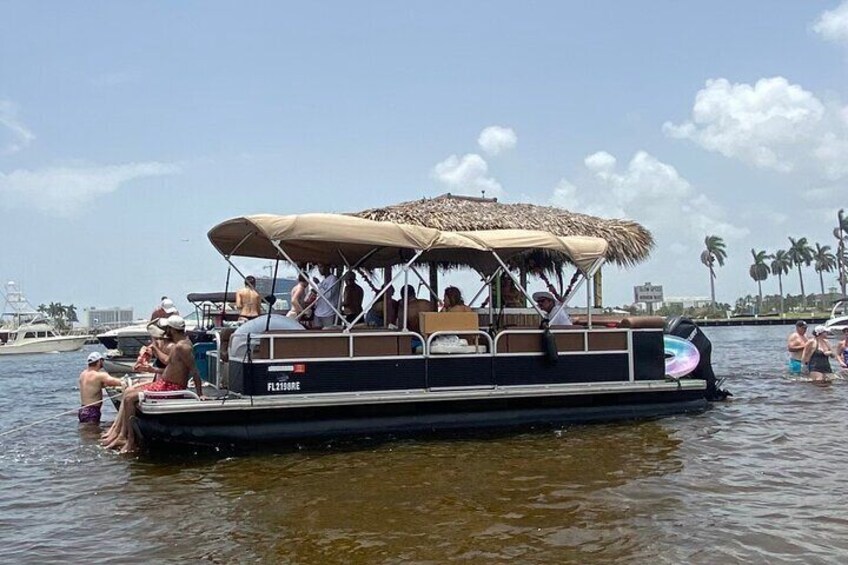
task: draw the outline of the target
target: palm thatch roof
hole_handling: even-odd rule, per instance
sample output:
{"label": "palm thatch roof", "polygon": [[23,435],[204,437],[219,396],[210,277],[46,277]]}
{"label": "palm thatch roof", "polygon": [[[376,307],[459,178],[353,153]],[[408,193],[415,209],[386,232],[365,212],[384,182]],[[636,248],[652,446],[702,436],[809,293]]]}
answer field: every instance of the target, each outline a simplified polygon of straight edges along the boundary
{"label": "palm thatch roof", "polygon": [[351,215],[373,220],[418,225],[449,231],[471,231],[495,229],[526,229],[547,231],[559,236],[593,236],[605,239],[609,245],[605,260],[625,267],[635,265],[647,258],[654,245],[653,236],[645,227],[632,220],[599,218],[554,207],[529,204],[508,204],[498,202],[496,198],[484,198],[452,195],[448,193],[434,198],[405,202],[385,207],[365,210]]}

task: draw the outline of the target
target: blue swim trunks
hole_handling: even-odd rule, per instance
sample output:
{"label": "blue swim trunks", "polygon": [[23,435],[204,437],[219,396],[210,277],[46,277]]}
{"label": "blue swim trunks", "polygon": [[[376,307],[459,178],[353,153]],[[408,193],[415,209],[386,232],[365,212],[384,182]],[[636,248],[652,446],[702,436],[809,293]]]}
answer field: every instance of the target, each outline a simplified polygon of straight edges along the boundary
{"label": "blue swim trunks", "polygon": [[788,364],[788,369],[791,374],[801,374],[802,370],[802,366],[803,366],[801,361],[796,359],[789,359]]}

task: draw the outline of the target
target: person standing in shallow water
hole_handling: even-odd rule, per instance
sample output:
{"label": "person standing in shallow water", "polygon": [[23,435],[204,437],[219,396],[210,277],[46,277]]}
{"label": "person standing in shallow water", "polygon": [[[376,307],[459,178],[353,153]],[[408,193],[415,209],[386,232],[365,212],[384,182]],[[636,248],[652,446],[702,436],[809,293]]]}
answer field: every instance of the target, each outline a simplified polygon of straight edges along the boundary
{"label": "person standing in shallow water", "polygon": [[798,320],[795,325],[795,330],[788,336],[787,343],[787,348],[790,358],[788,362],[788,370],[790,374],[800,375],[802,371],[803,365],[802,359],[805,347],[809,339],[806,335],[807,327],[806,321]]}
{"label": "person standing in shallow water", "polygon": [[79,423],[86,423],[99,424],[101,417],[102,394],[105,387],[122,387],[122,380],[113,377],[103,370],[104,358],[99,352],[92,352],[87,359],[87,368],[80,373],[79,382],[81,408],[78,413]]}
{"label": "person standing in shallow water", "polygon": [[833,371],[829,359],[835,355],[831,348],[828,340],[829,332],[825,326],[820,325],[815,327],[813,332],[814,338],[808,341],[804,349],[802,360],[808,367],[811,380],[815,382],[820,382],[830,380],[834,377]]}

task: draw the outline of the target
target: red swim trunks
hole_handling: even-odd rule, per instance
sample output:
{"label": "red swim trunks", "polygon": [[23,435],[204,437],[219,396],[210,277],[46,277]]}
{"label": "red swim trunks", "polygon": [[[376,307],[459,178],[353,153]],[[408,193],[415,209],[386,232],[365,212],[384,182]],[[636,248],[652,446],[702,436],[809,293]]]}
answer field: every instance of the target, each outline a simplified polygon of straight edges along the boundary
{"label": "red swim trunks", "polygon": [[185,387],[181,385],[167,381],[160,378],[146,385],[143,385],[142,390],[154,392],[163,392],[180,391],[185,390]]}

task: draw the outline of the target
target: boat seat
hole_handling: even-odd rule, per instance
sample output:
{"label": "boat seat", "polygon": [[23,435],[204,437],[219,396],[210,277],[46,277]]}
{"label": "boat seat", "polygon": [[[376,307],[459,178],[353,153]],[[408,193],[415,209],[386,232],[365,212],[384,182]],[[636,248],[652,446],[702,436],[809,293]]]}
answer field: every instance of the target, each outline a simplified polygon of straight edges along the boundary
{"label": "boat seat", "polygon": [[665,328],[665,318],[661,316],[639,316],[637,317],[624,317],[618,325],[617,327],[634,329],[655,328]]}

